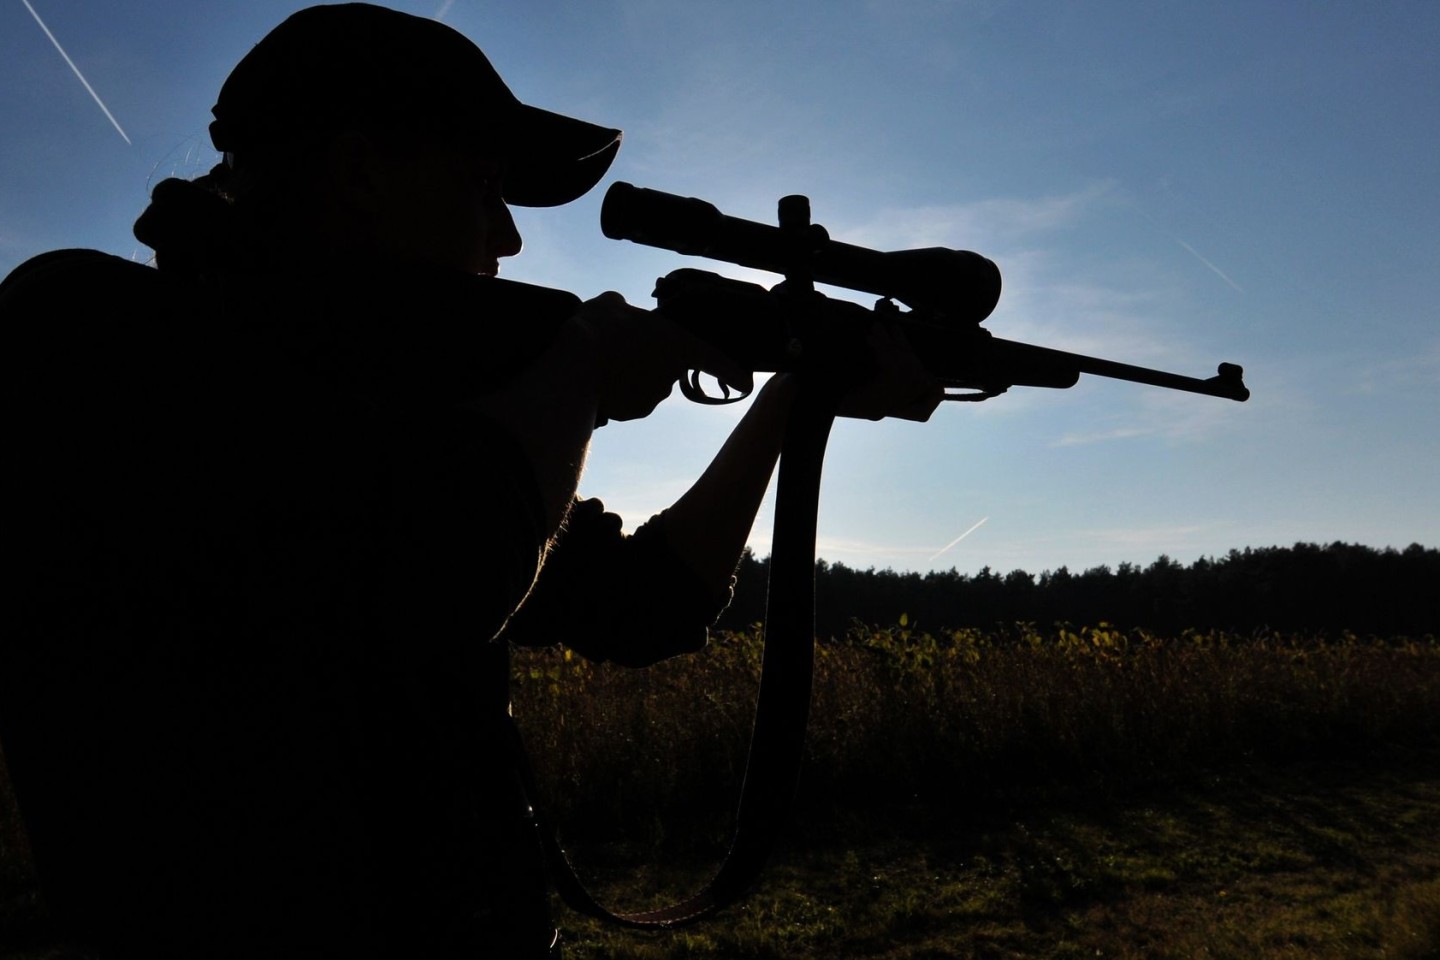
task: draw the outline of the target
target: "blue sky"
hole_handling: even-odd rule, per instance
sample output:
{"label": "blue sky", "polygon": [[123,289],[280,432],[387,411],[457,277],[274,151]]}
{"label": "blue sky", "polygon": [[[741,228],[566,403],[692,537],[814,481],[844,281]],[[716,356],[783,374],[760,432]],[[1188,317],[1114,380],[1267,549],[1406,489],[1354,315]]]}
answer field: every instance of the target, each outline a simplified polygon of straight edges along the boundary
{"label": "blue sky", "polygon": [[[1440,6],[1430,1],[1009,3],[1002,0],[798,0],[791,2],[425,0],[392,5],[445,20],[481,45],[522,100],[626,129],[625,145],[609,178],[708,199],[735,216],[771,221],[778,196],[808,193],[816,219],[842,240],[890,249],[940,245],[980,251],[1001,266],[1006,290],[987,326],[998,335],[1208,377],[1220,360],[1243,364],[1254,398],[1245,404],[1087,378],[1070,391],[1020,390],[980,405],[948,404],[928,424],[843,422],[833,434],[820,515],[820,555],[855,567],[1039,570],[1219,555],[1234,547],[1340,540],[1377,546],[1440,545],[1440,61]],[[205,136],[214,95],[236,59],[300,3],[29,0],[95,94],[89,93],[21,0],[0,0],[0,273],[42,250],[80,245],[145,259],[129,228],[158,179],[199,175],[217,159]],[[600,430],[583,487],[636,523],[671,501],[706,464],[739,411],[692,406],[677,395],[648,420]],[[702,262],[602,237],[598,228],[600,190],[567,208],[516,212],[527,247],[504,274],[589,295],[611,288],[646,306],[655,276]],[[770,534],[767,508],[751,542],[766,553]]]}

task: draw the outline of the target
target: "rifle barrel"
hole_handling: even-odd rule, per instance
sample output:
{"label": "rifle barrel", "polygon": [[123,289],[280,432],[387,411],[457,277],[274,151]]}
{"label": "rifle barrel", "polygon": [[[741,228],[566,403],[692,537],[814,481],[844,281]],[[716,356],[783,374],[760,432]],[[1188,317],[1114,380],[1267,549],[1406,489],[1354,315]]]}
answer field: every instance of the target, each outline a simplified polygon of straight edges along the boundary
{"label": "rifle barrel", "polygon": [[1243,382],[1243,369],[1236,364],[1220,363],[1215,377],[1203,379],[997,338],[992,338],[989,345],[1004,362],[1021,366],[1039,365],[1048,368],[1068,366],[1078,372],[1244,402],[1251,394]]}

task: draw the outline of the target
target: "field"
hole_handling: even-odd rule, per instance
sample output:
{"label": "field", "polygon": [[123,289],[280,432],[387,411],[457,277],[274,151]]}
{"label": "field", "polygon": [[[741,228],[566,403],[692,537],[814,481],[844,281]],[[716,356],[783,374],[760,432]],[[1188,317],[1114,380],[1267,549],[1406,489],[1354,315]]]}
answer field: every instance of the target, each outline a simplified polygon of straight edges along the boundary
{"label": "field", "polygon": [[[903,625],[820,645],[807,761],[788,836],[752,898],[695,927],[659,935],[613,930],[560,908],[568,958],[645,958],[1251,957],[1440,958],[1440,641],[1192,632],[1169,638],[1099,626],[921,633]],[[723,854],[747,744],[761,648],[755,632],[719,635],[702,654],[640,672],[589,664],[559,649],[523,652],[516,659],[515,711],[534,758],[543,796],[582,872],[606,900],[629,910],[674,899],[701,881]],[[0,955],[27,960],[62,956],[46,948],[13,809],[0,788],[0,929],[30,931],[26,946]]]}
{"label": "field", "polygon": [[[1419,641],[1198,633],[1165,639],[1101,627],[1040,631],[1022,624],[1004,632],[924,635],[904,628],[862,632],[819,649],[811,742],[790,838],[752,899],[689,931],[651,935],[612,930],[567,911],[560,914],[573,957],[1435,957],[1440,944],[1440,643]],[[760,650],[756,636],[720,637],[701,657],[640,672],[595,668],[561,652],[532,652],[522,661],[515,707],[573,858],[609,900],[628,909],[658,904],[696,886],[724,853],[728,815],[740,778]]]}

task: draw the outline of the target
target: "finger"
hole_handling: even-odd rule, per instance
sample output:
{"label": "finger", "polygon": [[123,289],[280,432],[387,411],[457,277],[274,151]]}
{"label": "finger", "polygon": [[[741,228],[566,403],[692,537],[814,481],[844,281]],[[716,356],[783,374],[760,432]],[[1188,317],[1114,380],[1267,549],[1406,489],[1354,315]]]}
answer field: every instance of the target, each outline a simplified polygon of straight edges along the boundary
{"label": "finger", "polygon": [[694,368],[710,375],[731,390],[746,396],[754,390],[754,373],[732,363],[727,362],[722,369],[711,369],[718,365],[712,364],[698,366]]}

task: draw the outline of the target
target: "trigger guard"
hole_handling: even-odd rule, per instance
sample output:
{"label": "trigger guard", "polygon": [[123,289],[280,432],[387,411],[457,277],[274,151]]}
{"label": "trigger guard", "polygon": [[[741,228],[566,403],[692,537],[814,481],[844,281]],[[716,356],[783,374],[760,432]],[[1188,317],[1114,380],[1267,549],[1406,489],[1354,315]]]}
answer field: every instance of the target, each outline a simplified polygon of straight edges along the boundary
{"label": "trigger guard", "polygon": [[749,396],[753,388],[741,390],[717,379],[722,393],[720,397],[712,396],[705,392],[701,379],[703,372],[699,370],[690,370],[679,380],[682,393],[689,401],[707,405],[724,405],[742,400]]}

